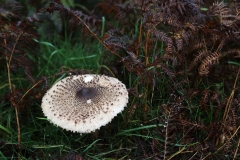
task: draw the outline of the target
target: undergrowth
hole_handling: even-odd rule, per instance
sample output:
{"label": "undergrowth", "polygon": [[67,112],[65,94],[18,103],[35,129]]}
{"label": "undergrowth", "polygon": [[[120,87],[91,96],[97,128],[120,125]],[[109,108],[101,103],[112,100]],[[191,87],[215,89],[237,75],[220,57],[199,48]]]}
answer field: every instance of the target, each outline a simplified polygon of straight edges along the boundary
{"label": "undergrowth", "polygon": [[[240,156],[239,145],[239,117],[240,109],[239,82],[240,64],[239,59],[240,51],[239,47],[240,27],[240,4],[235,1],[209,1],[204,4],[202,0],[135,0],[130,1],[120,0],[105,0],[96,4],[90,12],[80,4],[83,11],[65,7],[58,1],[51,2],[49,6],[40,8],[37,12],[26,18],[20,17],[17,13],[22,9],[18,3],[14,1],[0,6],[0,38],[0,62],[1,81],[0,85],[2,101],[0,105],[0,155],[1,159],[236,159]],[[125,110],[115,118],[110,124],[91,134],[80,134],[68,132],[49,123],[42,113],[41,108],[41,99],[47,89],[58,80],[70,74],[83,74],[92,73],[105,74],[116,77],[126,84],[130,96],[130,100]],[[50,19],[56,28],[57,32],[51,33],[45,30],[46,19]],[[57,24],[52,17],[57,14]]]}

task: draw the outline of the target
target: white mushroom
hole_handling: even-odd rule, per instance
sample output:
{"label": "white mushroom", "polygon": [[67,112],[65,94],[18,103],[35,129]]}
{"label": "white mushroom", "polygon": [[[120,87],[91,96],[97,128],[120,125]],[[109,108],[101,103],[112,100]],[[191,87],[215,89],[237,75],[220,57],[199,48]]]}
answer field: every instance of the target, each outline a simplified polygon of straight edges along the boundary
{"label": "white mushroom", "polygon": [[119,81],[118,79],[102,75],[85,74],[87,75],[75,75],[67,77],[58,82],[50,88],[44,96],[42,100],[42,105],[41,105],[43,112],[48,119],[53,123],[67,130],[75,132],[84,133],[88,133],[95,130],[100,128],[108,123],[119,113],[123,110],[126,105],[128,101],[128,93],[126,88],[124,84]]}

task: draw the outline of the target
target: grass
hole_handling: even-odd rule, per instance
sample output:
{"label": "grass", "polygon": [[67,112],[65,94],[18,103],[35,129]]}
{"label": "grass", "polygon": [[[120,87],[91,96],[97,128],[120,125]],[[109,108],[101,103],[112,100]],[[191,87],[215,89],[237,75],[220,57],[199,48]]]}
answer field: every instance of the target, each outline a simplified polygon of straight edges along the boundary
{"label": "grass", "polygon": [[[75,157],[77,156],[92,159],[126,159],[130,157],[138,159],[145,155],[146,159],[154,159],[156,155],[165,155],[169,154],[170,159],[174,158],[182,154],[187,148],[196,147],[200,144],[198,140],[190,143],[182,143],[185,135],[178,133],[174,134],[175,139],[171,140],[171,137],[165,137],[167,131],[171,132],[166,125],[169,119],[168,114],[164,114],[164,109],[160,106],[171,104],[172,100],[171,93],[169,90],[169,80],[166,76],[156,78],[156,87],[145,89],[146,85],[140,83],[140,78],[124,70],[125,77],[124,81],[127,82],[128,88],[138,87],[139,98],[132,96],[126,110],[113,119],[109,125],[103,127],[96,133],[82,135],[66,131],[50,123],[43,115],[40,107],[41,99],[31,102],[31,107],[21,110],[19,115],[21,132],[21,150],[20,159],[61,159]],[[37,79],[45,75],[50,76],[60,72],[62,68],[59,66],[64,66],[64,69],[78,69],[91,70],[96,73],[100,67],[105,66],[101,64],[101,55],[99,51],[100,48],[98,43],[94,43],[89,53],[78,43],[72,46],[68,39],[60,40],[57,38],[51,42],[48,40],[34,40],[40,44],[37,65],[35,72]],[[0,140],[1,146],[0,159],[18,159],[18,139],[17,126],[13,107],[7,102],[3,102],[0,106],[0,134],[2,138]],[[185,102],[186,110],[188,110],[189,118],[196,122],[200,118],[207,125],[214,120],[214,108],[210,105],[210,109],[207,113],[197,105],[198,99],[191,101],[188,98]],[[17,75],[12,75],[12,81],[15,86],[19,88],[30,87],[26,79]],[[196,131],[195,135],[197,139],[204,140],[206,133]],[[65,74],[52,77],[50,84],[68,75]],[[3,76],[1,80],[1,88],[7,89],[7,80],[4,80]],[[203,81],[197,84],[206,88],[211,87],[211,85]],[[149,147],[155,146],[156,153],[149,154]],[[178,89],[180,95],[184,95],[182,88]],[[164,144],[168,151],[161,147]],[[187,89],[190,89],[190,85],[186,84]],[[145,98],[146,92],[150,98]],[[166,142],[172,140],[170,144]],[[4,94],[4,90],[0,91]],[[178,152],[175,148],[179,148]],[[146,106],[146,111],[143,110]]]}
{"label": "grass", "polygon": [[84,49],[80,42],[76,42],[73,46],[68,40],[58,40],[58,38],[55,38],[55,42],[50,43],[47,41],[42,41],[34,40],[39,43],[40,43],[40,54],[44,54],[40,58],[38,68],[39,72],[39,76],[42,75],[50,75],[59,72],[59,66],[61,66],[67,69],[73,68],[76,69],[97,70],[100,65],[100,60],[101,54],[99,51],[99,44],[95,44],[91,45],[91,49],[90,51],[85,47]]}
{"label": "grass", "polygon": [[[11,82],[14,88],[25,91],[20,97],[26,94],[29,101],[20,108],[18,116],[19,116],[21,133],[21,154],[19,154],[17,125],[14,107],[7,100],[7,95],[9,85],[7,78],[7,68],[1,69],[0,86],[0,93],[3,100],[0,104],[0,159],[75,159],[82,157],[86,159],[104,159],[108,160],[117,159],[191,159],[212,158],[219,159],[219,157],[232,157],[233,153],[223,152],[219,152],[219,148],[232,147],[235,158],[239,151],[239,138],[237,135],[239,127],[231,129],[234,123],[230,121],[228,133],[217,134],[223,131],[213,125],[219,126],[224,112],[224,103],[218,108],[217,101],[214,101],[214,92],[209,92],[205,102],[203,97],[207,95],[201,92],[203,90],[210,90],[220,93],[218,100],[231,99],[230,94],[225,91],[224,84],[224,80],[216,82],[204,77],[191,82],[191,79],[180,85],[177,85],[190,77],[184,75],[178,77],[173,80],[162,70],[154,66],[147,68],[148,71],[156,71],[162,74],[158,78],[155,74],[153,86],[146,82],[148,77],[142,80],[140,76],[127,70],[122,66],[121,74],[122,80],[126,85],[128,89],[136,89],[138,93],[134,94],[135,93],[129,90],[130,100],[125,110],[113,119],[111,123],[103,127],[98,131],[88,134],[84,134],[72,133],[50,123],[47,118],[43,115],[41,108],[41,95],[31,92],[36,88],[25,78],[22,70],[16,73],[11,73]],[[96,41],[91,42],[91,48],[83,47],[81,41],[72,42],[72,37],[66,33],[64,39],[56,34],[50,38],[43,37],[39,39],[33,39],[38,45],[37,53],[33,56],[31,52],[27,54],[30,59],[34,61],[33,72],[36,80],[40,80],[43,76],[48,77],[48,81],[45,85],[38,87],[36,93],[41,93],[57,81],[67,76],[71,72],[81,72],[83,69],[85,72],[98,73],[104,68],[110,75],[115,76],[113,71],[108,65],[103,63],[104,51],[102,46]],[[150,52],[138,51],[139,59],[144,59],[144,56],[148,56],[148,63],[155,62]],[[156,42],[153,51],[155,53],[158,47],[160,56],[164,51],[164,44],[161,42]],[[229,138],[221,143],[216,137],[217,145],[212,137],[216,134],[220,138]],[[139,25],[137,22],[134,33],[135,37],[139,36]],[[199,92],[194,94],[188,92],[192,89]],[[106,57],[110,58],[104,61],[114,60],[114,57]],[[238,66],[239,62],[228,62]],[[104,29],[102,29],[101,36],[104,32]],[[216,112],[220,113],[216,117]],[[208,144],[214,145],[209,147]]]}
{"label": "grass", "polygon": [[[34,39],[39,45],[38,53],[35,54],[38,56],[37,62],[31,54],[27,54],[31,60],[35,60],[36,65],[33,67],[36,80],[44,76],[52,76],[51,80],[48,85],[52,85],[56,81],[68,75],[66,74],[54,76],[62,70],[68,70],[75,69],[95,72],[96,73],[101,65],[101,56],[99,44],[95,42],[91,44],[91,49],[84,48],[78,41],[73,46],[70,42],[68,38],[62,39],[58,38],[57,35],[53,40],[42,39],[38,40]],[[30,102],[31,107],[21,110],[19,115],[21,132],[21,139],[22,151],[20,159],[26,159],[29,155],[34,155],[40,149],[44,150],[43,157],[47,159],[55,155],[57,156],[74,150],[71,146],[71,140],[79,141],[80,134],[70,134],[51,124],[48,121],[41,112],[40,104],[40,100]],[[18,134],[16,128],[16,121],[13,107],[10,107],[9,103],[3,101],[0,105],[0,143],[4,143],[0,146],[3,150],[0,154],[0,159],[17,159],[17,154]],[[30,88],[33,86],[20,74],[11,74],[11,81],[14,87],[15,88]],[[8,84],[6,72],[2,72],[0,89],[1,87],[1,95],[5,95],[8,90]],[[90,146],[82,145],[85,152],[90,149]],[[36,156],[41,159],[42,155]],[[10,154],[5,155],[6,153]]]}
{"label": "grass", "polygon": [[[113,122],[106,127],[102,127],[97,136],[93,134],[86,134],[82,135],[75,133],[68,132],[50,123],[43,115],[40,107],[41,99],[36,100],[31,102],[30,106],[21,110],[19,115],[21,134],[21,152],[20,159],[34,159],[34,157],[40,159],[56,159],[65,156],[71,157],[71,154],[75,154],[82,153],[79,155],[93,159],[111,159],[114,157],[121,159],[137,154],[137,147],[132,137],[141,138],[148,141],[154,137],[152,130],[157,127],[154,122],[156,118],[152,113],[156,114],[154,109],[146,116],[150,118],[150,122],[142,125],[142,113],[140,108],[134,113],[132,117],[129,117],[127,111],[126,111],[114,118]],[[101,64],[101,48],[98,43],[92,43],[90,52],[87,52],[87,48],[82,48],[81,43],[77,41],[75,45],[71,44],[67,38],[62,40],[56,36],[57,37],[52,40],[47,39],[33,40],[39,44],[38,54],[38,59],[35,63],[37,64],[34,72],[36,79],[40,78],[43,76],[53,76],[53,77],[49,83],[49,87],[58,80],[68,75],[65,74],[54,76],[55,74],[61,72],[62,69],[69,70],[67,69],[91,70],[96,73],[97,73],[100,67],[105,67],[110,73],[111,71],[108,67]],[[0,159],[18,159],[18,138],[17,125],[15,117],[14,108],[7,102],[3,102],[0,106],[1,121],[0,130],[1,137],[0,141],[3,145],[1,146]],[[31,88],[32,86],[21,74],[12,75],[12,84],[18,88]],[[8,91],[8,83],[6,79],[4,79],[7,75],[3,73],[1,88],[5,88],[1,92],[2,95]],[[130,75],[128,80],[129,82],[129,87],[133,87],[140,79]],[[141,104],[145,103],[145,100],[132,99],[134,100],[129,102],[131,107],[137,100]],[[30,53],[28,55],[30,59],[35,60]],[[142,92],[145,92],[144,87]],[[128,117],[128,122],[125,118]],[[151,120],[152,116],[155,119]]]}
{"label": "grass", "polygon": [[[21,155],[20,159],[55,159],[67,157],[79,156],[91,159],[126,159],[130,157],[141,158],[143,154],[150,159],[154,159],[154,153],[149,155],[147,146],[156,142],[158,145],[166,143],[167,139],[160,133],[166,126],[165,122],[158,122],[161,118],[167,120],[167,116],[162,114],[164,112],[160,106],[171,102],[171,97],[167,98],[170,93],[166,93],[168,83],[167,78],[162,77],[157,79],[158,86],[153,93],[149,95],[151,97],[149,102],[144,98],[137,98],[132,97],[126,110],[113,119],[109,125],[103,127],[96,133],[79,135],[78,133],[72,133],[64,130],[50,123],[43,115],[40,106],[40,100],[32,102],[30,109],[20,111],[19,115],[21,132]],[[78,68],[91,69],[97,71],[99,66],[96,62],[100,63],[100,57],[93,53],[96,57],[91,57],[92,54],[86,55],[83,50],[82,54],[77,47],[73,49],[73,53],[66,49],[67,43],[63,45],[64,49],[59,45],[43,41],[39,41],[42,46],[40,53],[44,53],[39,63],[38,76],[54,74],[60,70],[59,66],[63,65],[68,68],[73,68],[76,64]],[[5,144],[1,146],[0,159],[17,159],[18,155],[18,151],[17,147],[18,141],[14,108],[9,107],[9,103],[5,102],[0,105],[1,123],[0,127],[1,141]],[[214,119],[213,114],[214,110],[213,108],[207,113],[193,103],[188,102],[189,118],[196,122],[201,117],[203,123],[208,124]],[[181,150],[172,152],[169,157],[173,158],[179,155],[190,147],[196,147],[200,143],[197,141],[190,143],[182,143],[181,141],[184,137],[178,132],[173,143],[167,144],[170,151],[177,147]],[[130,75],[128,80],[129,86],[134,87],[140,79]],[[146,93],[145,85],[138,85],[140,94]],[[200,139],[204,138],[204,133],[196,132],[196,136]],[[16,85],[20,84],[25,85],[25,79],[18,79]],[[56,79],[61,78],[56,76],[49,84],[53,84]],[[143,109],[146,104],[148,110],[143,113]],[[156,154],[163,154],[164,150],[159,150]],[[76,55],[82,55],[82,59],[78,59]],[[69,53],[67,57],[62,53]],[[139,149],[144,153],[140,154]],[[94,62],[91,58],[95,58]],[[97,43],[95,48],[98,48]],[[78,61],[71,61],[73,59]]]}
{"label": "grass", "polygon": [[[21,132],[21,155],[20,159],[34,159],[35,156],[39,159],[56,159],[60,157],[66,156],[70,157],[72,153],[93,159],[113,159],[114,157],[118,157],[118,159],[124,159],[138,154],[137,148],[135,141],[140,138],[144,141],[151,141],[151,139],[156,138],[156,133],[153,131],[162,124],[156,125],[157,114],[159,113],[159,108],[152,106],[148,102],[148,108],[151,112],[145,114],[146,122],[142,122],[143,114],[141,109],[138,105],[136,109],[129,118],[128,113],[129,112],[125,111],[117,116],[110,124],[105,127],[101,127],[101,129],[97,135],[91,134],[86,134],[80,135],[76,133],[68,132],[50,123],[43,115],[40,107],[41,99],[32,102],[31,107],[21,110],[19,115]],[[44,75],[52,76],[61,71],[61,65],[68,69],[70,68],[74,68],[97,71],[101,64],[101,55],[99,54],[99,46],[97,43],[92,47],[91,52],[86,54],[86,48],[82,49],[82,46],[77,44],[73,46],[70,44],[68,40],[60,40],[56,37],[55,41],[51,42],[44,40],[34,40],[40,44],[37,69],[35,71],[36,77],[39,78]],[[0,159],[17,159],[18,155],[18,135],[16,127],[17,126],[14,112],[14,108],[10,106],[9,102],[5,102],[0,105],[1,122],[0,129],[2,147],[0,154]],[[31,85],[29,85],[25,78],[18,78],[18,75],[17,75],[12,77],[13,84],[21,88],[28,87],[29,89]],[[130,75],[128,80],[130,88],[131,87],[135,86],[140,79]],[[136,103],[143,104],[147,101],[143,99],[139,100],[134,98],[129,103],[130,107]],[[63,74],[53,78],[49,85],[62,78],[67,75]],[[145,89],[140,86],[141,92],[145,92]],[[164,139],[159,138],[160,141],[164,142]],[[14,83],[14,78],[16,78],[17,83]],[[164,81],[162,80],[162,86],[164,85]],[[3,80],[4,84],[8,82]],[[163,100],[164,98],[159,97]]]}

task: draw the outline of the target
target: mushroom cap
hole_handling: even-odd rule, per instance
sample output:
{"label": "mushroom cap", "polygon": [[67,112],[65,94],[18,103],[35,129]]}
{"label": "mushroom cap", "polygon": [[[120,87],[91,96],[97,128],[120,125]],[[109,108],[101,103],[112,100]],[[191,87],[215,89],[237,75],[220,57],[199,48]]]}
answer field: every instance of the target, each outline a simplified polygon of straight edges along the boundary
{"label": "mushroom cap", "polygon": [[41,106],[44,114],[51,122],[67,130],[75,132],[84,133],[88,133],[100,128],[108,123],[119,113],[123,110],[126,105],[128,101],[128,93],[126,88],[124,84],[119,81],[118,79],[102,75],[87,74],[85,75],[73,75],[65,78],[61,80],[55,84],[47,91],[43,97]]}

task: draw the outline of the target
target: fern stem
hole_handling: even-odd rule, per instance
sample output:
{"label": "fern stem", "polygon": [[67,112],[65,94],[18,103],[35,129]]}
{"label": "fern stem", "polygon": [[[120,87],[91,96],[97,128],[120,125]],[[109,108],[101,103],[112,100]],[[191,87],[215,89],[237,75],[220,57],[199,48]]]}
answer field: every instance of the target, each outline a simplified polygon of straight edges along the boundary
{"label": "fern stem", "polygon": [[[148,44],[150,32],[148,29],[146,37],[145,50],[145,65],[146,67],[149,63],[148,58]],[[147,103],[148,94],[149,90],[148,92],[149,88],[149,79],[150,78],[146,77],[146,88],[145,99]],[[145,102],[144,107],[144,112],[148,111],[147,110],[147,105]]]}
{"label": "fern stem", "polygon": [[[138,38],[138,44],[140,44],[142,36],[142,20],[140,23],[139,35]],[[139,53],[139,48],[136,52],[136,57],[138,57]]]}
{"label": "fern stem", "polygon": [[145,65],[147,66],[149,64],[148,57],[148,44],[150,32],[148,29],[146,37],[145,50]]}
{"label": "fern stem", "polygon": [[[166,156],[167,152],[167,148],[168,138],[168,123],[169,115],[168,115],[167,119],[167,123],[164,125],[166,125],[165,128],[165,136],[164,149],[164,154],[163,159],[165,160],[167,157],[166,158],[167,154]],[[167,113],[169,114],[171,113]]]}

